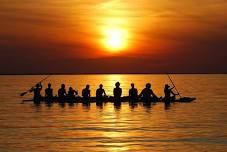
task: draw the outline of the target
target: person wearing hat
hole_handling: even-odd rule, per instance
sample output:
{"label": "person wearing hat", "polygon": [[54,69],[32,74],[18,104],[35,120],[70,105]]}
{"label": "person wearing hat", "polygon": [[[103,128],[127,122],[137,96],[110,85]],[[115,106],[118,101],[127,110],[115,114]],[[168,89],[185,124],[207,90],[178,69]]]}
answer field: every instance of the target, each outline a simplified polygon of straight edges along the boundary
{"label": "person wearing hat", "polygon": [[175,87],[171,88],[170,87],[168,84],[165,84],[164,91],[165,97],[164,95],[164,100],[165,102],[169,102],[175,99],[175,96],[179,94],[176,94],[171,90]]}

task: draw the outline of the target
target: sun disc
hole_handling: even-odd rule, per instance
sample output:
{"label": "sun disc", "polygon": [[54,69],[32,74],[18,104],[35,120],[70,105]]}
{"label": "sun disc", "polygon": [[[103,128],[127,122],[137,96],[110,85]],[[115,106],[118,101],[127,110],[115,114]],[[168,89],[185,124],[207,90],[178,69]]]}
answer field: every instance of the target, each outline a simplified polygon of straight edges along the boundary
{"label": "sun disc", "polygon": [[127,34],[126,30],[125,30],[118,28],[109,28],[111,29],[106,29],[104,34],[105,34],[104,44],[107,49],[112,52],[118,52],[123,50],[126,46],[127,42],[126,43],[127,38]]}

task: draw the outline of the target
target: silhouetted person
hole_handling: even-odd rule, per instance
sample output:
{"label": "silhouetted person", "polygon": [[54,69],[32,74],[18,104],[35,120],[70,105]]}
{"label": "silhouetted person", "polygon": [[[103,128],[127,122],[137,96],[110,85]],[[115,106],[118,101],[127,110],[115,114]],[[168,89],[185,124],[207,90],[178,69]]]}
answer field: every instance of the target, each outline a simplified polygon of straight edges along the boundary
{"label": "silhouetted person", "polygon": [[104,88],[103,90],[103,86],[104,85],[100,84],[98,89],[96,91],[96,97],[98,100],[102,100],[106,95]]}
{"label": "silhouetted person", "polygon": [[53,89],[51,88],[51,84],[49,82],[48,86],[49,87],[45,89],[45,97],[49,99],[53,98]]}
{"label": "silhouetted person", "polygon": [[133,100],[134,101],[138,99],[138,90],[134,87],[134,83],[131,83],[131,89],[129,91],[129,96],[130,100]]}
{"label": "silhouetted person", "polygon": [[70,98],[74,98],[77,94],[78,96],[78,92],[76,91],[71,87],[70,88],[69,86],[68,95]]}
{"label": "silhouetted person", "polygon": [[89,90],[90,86],[88,85],[85,86],[87,87],[82,90],[82,95],[84,99],[88,99],[90,96],[90,88]]}
{"label": "silhouetted person", "polygon": [[30,89],[30,92],[34,92],[34,98],[33,96],[34,102],[39,102],[41,97],[41,93],[42,87],[41,83],[37,83],[39,84],[36,84],[36,86]]}
{"label": "silhouetted person", "polygon": [[60,89],[58,91],[58,97],[61,99],[59,100],[63,100],[66,96],[66,93],[65,84],[62,84]]}
{"label": "silhouetted person", "polygon": [[142,91],[139,96],[140,97],[141,97],[143,101],[147,102],[152,100],[153,101],[157,101],[158,100],[157,96],[156,96],[151,88],[151,84],[149,83],[147,83],[146,86]]}
{"label": "silhouetted person", "polygon": [[179,95],[177,94],[176,94],[171,90],[175,87],[171,88],[170,87],[168,84],[165,84],[164,91],[164,95],[165,93],[164,99],[165,103],[169,103],[174,100],[176,95]]}
{"label": "silhouetted person", "polygon": [[122,89],[120,87],[120,83],[118,82],[114,85],[116,86],[113,91],[114,96],[115,100],[119,101],[121,97],[122,93]]}

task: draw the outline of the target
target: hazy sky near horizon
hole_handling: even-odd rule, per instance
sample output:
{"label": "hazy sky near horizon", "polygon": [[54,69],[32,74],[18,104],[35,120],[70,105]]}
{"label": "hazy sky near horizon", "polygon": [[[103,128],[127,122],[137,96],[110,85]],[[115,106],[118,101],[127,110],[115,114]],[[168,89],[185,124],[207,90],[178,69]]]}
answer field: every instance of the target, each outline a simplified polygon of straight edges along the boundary
{"label": "hazy sky near horizon", "polygon": [[175,0],[97,0],[69,0],[65,1],[59,0],[0,0],[0,73],[46,73],[50,72],[65,73],[138,73],[181,72],[227,72],[227,7],[227,0],[183,0],[179,1]]}

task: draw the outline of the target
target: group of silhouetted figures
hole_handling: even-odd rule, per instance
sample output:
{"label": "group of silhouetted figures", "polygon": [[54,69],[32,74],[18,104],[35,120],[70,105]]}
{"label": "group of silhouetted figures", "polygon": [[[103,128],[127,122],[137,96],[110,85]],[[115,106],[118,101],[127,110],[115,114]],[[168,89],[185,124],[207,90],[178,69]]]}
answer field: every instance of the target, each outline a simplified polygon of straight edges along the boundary
{"label": "group of silhouetted figures", "polygon": [[[142,90],[140,94],[138,94],[138,90],[135,87],[134,83],[132,83],[130,88],[129,91],[128,98],[132,101],[136,101],[139,99],[144,102],[149,101],[156,101],[160,100],[160,98],[156,96],[156,95],[151,88],[151,84],[149,83],[146,84],[144,89]],[[72,99],[78,97],[79,97],[78,92],[79,91],[75,90],[71,87],[69,87],[68,92],[66,91],[65,84],[62,84],[59,90],[58,91],[58,99],[63,101],[66,97]],[[176,95],[172,90],[175,87],[171,88],[168,84],[165,84],[164,89],[164,95],[163,101],[168,102],[174,100]],[[30,92],[34,92],[34,101],[38,101],[42,98],[41,94],[42,86],[40,82],[36,85],[37,86],[30,89]],[[114,89],[113,90],[113,97],[116,101],[120,101],[122,96],[122,88],[120,88],[120,84],[121,83],[117,82]],[[98,89],[96,91],[96,95],[95,99],[100,101],[104,100],[107,96],[104,89],[102,84],[100,84]],[[88,100],[91,96],[90,86],[86,84],[86,86],[82,91],[82,99],[84,100]],[[52,89],[50,82],[45,90],[45,99],[51,99],[54,97],[53,92],[53,87]]]}

